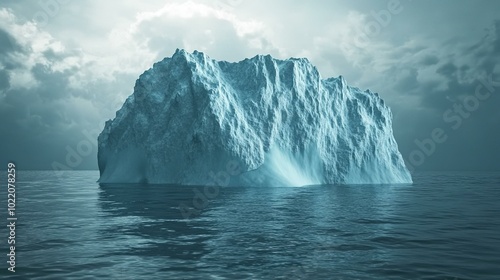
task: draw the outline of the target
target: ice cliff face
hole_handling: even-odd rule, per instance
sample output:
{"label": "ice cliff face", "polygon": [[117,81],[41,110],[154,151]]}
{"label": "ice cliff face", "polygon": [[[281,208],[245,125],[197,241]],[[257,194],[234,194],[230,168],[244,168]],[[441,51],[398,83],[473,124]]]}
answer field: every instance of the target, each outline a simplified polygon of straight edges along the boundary
{"label": "ice cliff face", "polygon": [[392,114],[378,94],[348,86],[342,77],[322,79],[316,68],[306,59],[277,60],[269,56],[258,56],[235,63],[213,60],[200,52],[189,53],[178,49],[173,56],[155,64],[137,79],[134,91],[112,121],[108,121],[98,139],[98,161],[102,183],[166,183],[194,185],[284,185],[297,186],[313,184],[365,184],[410,183],[412,178],[405,166],[392,133]]}

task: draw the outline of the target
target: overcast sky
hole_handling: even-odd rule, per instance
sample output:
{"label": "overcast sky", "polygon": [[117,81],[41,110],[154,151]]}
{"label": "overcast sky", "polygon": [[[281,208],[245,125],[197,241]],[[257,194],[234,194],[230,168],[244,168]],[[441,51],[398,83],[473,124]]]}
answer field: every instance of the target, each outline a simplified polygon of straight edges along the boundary
{"label": "overcast sky", "polygon": [[[172,55],[176,48],[202,51],[214,59],[236,61],[259,54],[270,54],[277,58],[306,57],[317,66],[324,78],[342,75],[350,85],[380,93],[392,109],[394,133],[404,158],[415,170],[500,170],[500,14],[500,1],[421,0],[296,1],[252,1],[234,0],[198,1],[136,1],[0,0],[0,164],[5,165],[8,160],[14,160],[20,169],[51,169],[55,166],[76,169],[96,169],[96,138],[105,120],[112,118],[127,96],[131,94],[136,79],[156,61]],[[434,135],[435,141],[424,141]],[[426,145],[418,146],[418,139]]]}

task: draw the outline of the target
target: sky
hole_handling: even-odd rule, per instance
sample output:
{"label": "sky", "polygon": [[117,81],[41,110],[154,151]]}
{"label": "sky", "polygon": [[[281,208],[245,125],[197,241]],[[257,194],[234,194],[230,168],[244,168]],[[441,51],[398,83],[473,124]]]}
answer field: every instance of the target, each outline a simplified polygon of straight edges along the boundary
{"label": "sky", "polygon": [[212,1],[136,1],[0,0],[0,165],[14,160],[19,169],[97,169],[97,137],[107,120],[112,118],[132,91],[136,79],[155,62],[172,55],[177,48],[200,51],[217,60],[237,61],[260,54],[271,54],[274,58],[307,57],[319,70],[323,78],[342,75],[349,85],[378,92],[392,109],[394,134],[402,154],[410,170],[500,170],[500,6],[500,2],[491,0],[473,1],[431,0],[281,1],[216,0]]}

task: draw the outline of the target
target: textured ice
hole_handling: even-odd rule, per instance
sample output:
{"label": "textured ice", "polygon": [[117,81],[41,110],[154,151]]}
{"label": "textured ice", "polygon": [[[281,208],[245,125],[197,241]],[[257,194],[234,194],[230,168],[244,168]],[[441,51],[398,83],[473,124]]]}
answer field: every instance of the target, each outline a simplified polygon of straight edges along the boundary
{"label": "textured ice", "polygon": [[317,69],[306,58],[281,60],[261,55],[235,63],[214,60],[200,52],[189,53],[178,49],[173,56],[155,64],[137,80],[133,93],[117,113],[115,119],[108,121],[98,139],[98,161],[102,183],[151,183],[197,185],[281,185],[298,186],[316,184],[368,184],[411,183],[411,178],[393,136],[391,111],[378,94],[349,86],[342,77],[322,79]]}

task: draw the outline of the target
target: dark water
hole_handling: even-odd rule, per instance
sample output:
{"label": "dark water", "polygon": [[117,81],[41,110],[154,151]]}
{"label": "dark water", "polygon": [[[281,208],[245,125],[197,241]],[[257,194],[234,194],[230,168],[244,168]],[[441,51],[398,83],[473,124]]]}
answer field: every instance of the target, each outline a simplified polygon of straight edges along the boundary
{"label": "dark water", "polygon": [[[18,223],[16,237],[17,243],[16,274],[7,271],[7,229],[2,225],[0,250],[3,258],[0,277],[10,276],[19,279],[500,279],[500,173],[427,173],[414,176],[413,186],[316,186],[296,188],[230,188],[210,189],[169,186],[117,185],[99,186],[96,182],[98,172],[72,172],[59,179],[50,172],[18,172],[17,201]],[[6,213],[5,173],[1,174],[1,210]],[[202,196],[203,192],[213,199],[207,202]],[[5,225],[7,216],[3,214]]]}

